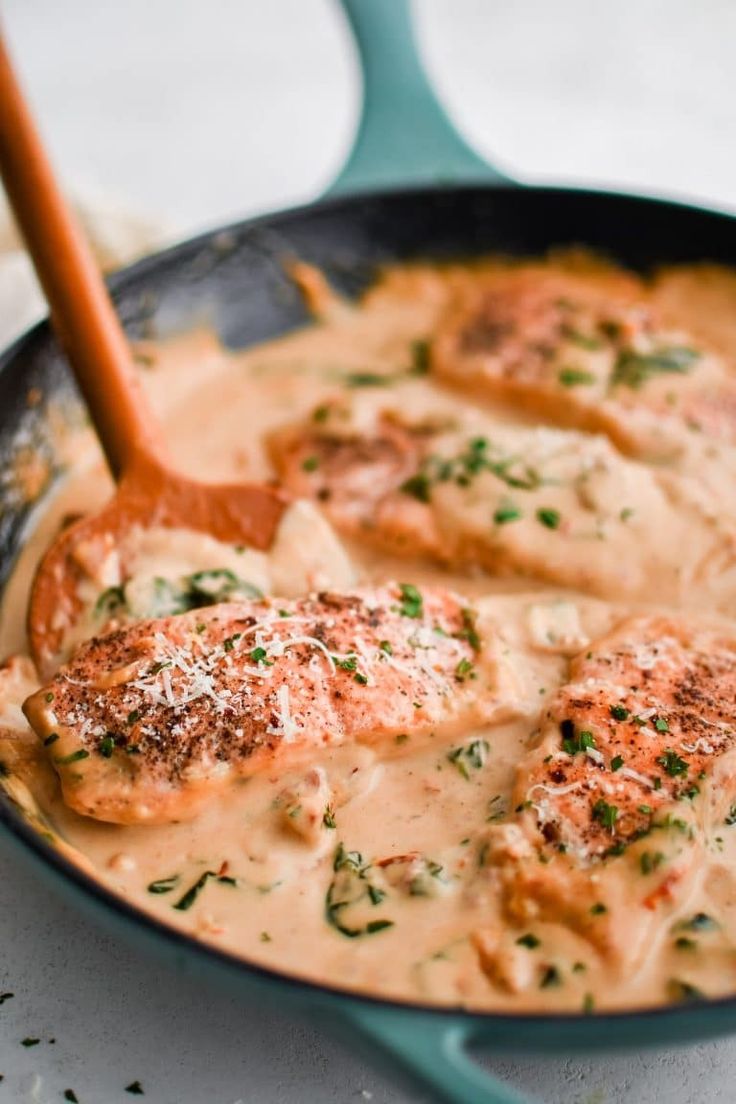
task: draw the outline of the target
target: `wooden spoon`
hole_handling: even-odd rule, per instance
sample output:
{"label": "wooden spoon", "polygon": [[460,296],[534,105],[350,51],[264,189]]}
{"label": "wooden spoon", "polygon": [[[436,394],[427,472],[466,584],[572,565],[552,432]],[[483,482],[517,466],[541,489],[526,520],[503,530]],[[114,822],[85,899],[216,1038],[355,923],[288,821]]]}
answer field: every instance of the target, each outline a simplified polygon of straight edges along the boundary
{"label": "wooden spoon", "polygon": [[48,550],[37,570],[29,603],[28,626],[32,654],[44,677],[53,669],[65,631],[78,619],[83,606],[77,589],[85,573],[81,563],[99,560],[121,546],[132,527],[180,527],[204,532],[221,541],[268,549],[288,500],[279,490],[261,484],[205,485],[179,474],[168,465],[159,429],[135,375],[131,353],[103,281],[84,238],[62,196],[0,37],[0,174],[51,310],[53,325],[72,366],[118,488],[113,498],[102,511],[69,527]]}

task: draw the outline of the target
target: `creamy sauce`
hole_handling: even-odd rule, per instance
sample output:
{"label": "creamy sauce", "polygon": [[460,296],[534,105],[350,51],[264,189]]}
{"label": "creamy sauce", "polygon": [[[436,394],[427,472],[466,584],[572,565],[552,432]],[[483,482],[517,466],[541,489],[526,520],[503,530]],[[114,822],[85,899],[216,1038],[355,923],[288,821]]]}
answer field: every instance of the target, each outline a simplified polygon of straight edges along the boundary
{"label": "creamy sauce", "polygon": [[[78,816],[63,804],[54,772],[20,718],[18,705],[34,686],[27,669],[7,679],[1,694],[0,757],[11,770],[10,791],[49,825],[63,848],[126,900],[205,941],[288,973],[387,996],[484,1009],[568,1009],[639,1006],[687,997],[689,987],[713,997],[736,989],[736,877],[736,837],[730,824],[713,826],[700,876],[672,913],[652,928],[636,968],[619,966],[569,926],[540,918],[511,933],[503,914],[498,887],[482,868],[487,826],[509,819],[514,772],[537,727],[540,707],[566,679],[568,660],[632,610],[613,592],[603,602],[523,577],[496,578],[475,569],[454,570],[377,551],[358,538],[338,541],[314,507],[300,503],[287,514],[275,546],[267,556],[231,548],[188,532],[131,534],[126,577],[113,561],[85,584],[86,615],[68,646],[100,630],[107,620],[95,610],[105,589],[124,586],[126,610],[108,610],[114,620],[159,613],[156,578],[181,595],[193,574],[223,570],[263,592],[286,595],[395,579],[449,586],[472,599],[483,599],[516,678],[512,719],[444,741],[439,738],[388,756],[367,747],[342,747],[314,754],[279,777],[266,772],[236,783],[186,823],[122,827]],[[475,403],[417,373],[417,343],[430,337],[451,288],[468,276],[460,267],[395,269],[354,309],[317,289],[317,325],[245,353],[226,353],[204,332],[147,348],[143,379],[165,426],[175,462],[195,476],[212,480],[271,477],[265,442],[271,431],[310,415],[318,404],[356,394],[379,407],[468,418],[478,415]],[[62,485],[39,518],[5,594],[0,627],[0,655],[25,653],[24,615],[32,571],[65,516],[95,510],[112,490],[94,440],[83,430],[75,438],[75,458]],[[683,324],[722,344],[735,340],[717,314],[732,297],[732,275],[708,272],[663,276],[653,292]],[[730,488],[729,448],[712,446],[709,457],[710,490]],[[518,409],[486,404],[483,417],[492,424],[534,425],[536,420]],[[615,922],[624,941],[629,920],[625,892]]]}

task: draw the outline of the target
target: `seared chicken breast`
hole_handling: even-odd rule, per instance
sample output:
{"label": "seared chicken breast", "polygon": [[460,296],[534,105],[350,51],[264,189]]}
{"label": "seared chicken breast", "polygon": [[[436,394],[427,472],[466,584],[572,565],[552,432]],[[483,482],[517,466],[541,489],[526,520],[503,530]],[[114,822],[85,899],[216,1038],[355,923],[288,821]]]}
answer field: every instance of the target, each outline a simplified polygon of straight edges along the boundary
{"label": "seared chicken breast", "polygon": [[576,274],[553,269],[523,268],[489,275],[458,292],[431,344],[431,367],[439,380],[487,398],[518,403],[553,423],[607,434],[621,450],[640,458],[661,460],[675,458],[685,438],[698,434],[732,443],[736,442],[736,379],[722,356],[689,333],[668,323],[645,296],[617,286],[614,291]]}
{"label": "seared chicken breast", "polygon": [[[590,941],[613,969],[628,968],[649,951],[650,932],[686,902],[702,873],[704,849],[736,798],[736,633],[730,628],[704,626],[676,616],[631,618],[572,662],[569,682],[558,691],[545,712],[536,746],[518,765],[514,796],[515,820],[489,828],[482,838],[483,863],[492,879],[501,883],[508,918],[520,925],[539,920],[567,925]],[[479,951],[490,974],[504,976],[489,931],[478,934]]]}
{"label": "seared chicken breast", "polygon": [[478,565],[492,573],[530,577],[609,598],[687,602],[693,598],[719,608],[731,608],[736,585],[734,527],[704,489],[675,474],[659,472],[622,457],[605,437],[545,428],[534,429],[477,421],[443,423],[434,416],[415,422],[393,411],[369,412],[357,402],[320,408],[320,419],[278,432],[271,440],[272,455],[280,477],[292,493],[317,500],[339,531],[403,555],[432,557],[452,567]]}
{"label": "seared chicken breast", "polygon": [[449,591],[390,583],[379,589],[317,595],[298,600],[255,600],[224,604],[174,617],[144,621],[86,643],[52,681],[28,699],[24,709],[60,777],[66,803],[82,814],[119,823],[162,822],[187,817],[226,781],[262,770],[279,770],[289,760],[322,747],[350,741],[398,746],[405,738],[456,730],[495,716],[499,706],[495,659],[478,635],[474,612]]}

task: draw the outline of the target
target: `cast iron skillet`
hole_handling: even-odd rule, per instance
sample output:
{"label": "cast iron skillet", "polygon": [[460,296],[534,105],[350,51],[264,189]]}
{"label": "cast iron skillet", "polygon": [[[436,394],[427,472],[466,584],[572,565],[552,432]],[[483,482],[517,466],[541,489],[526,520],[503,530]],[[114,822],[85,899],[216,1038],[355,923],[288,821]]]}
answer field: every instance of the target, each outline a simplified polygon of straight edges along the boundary
{"label": "cast iron skillet", "polygon": [[[365,102],[359,133],[352,153],[329,198],[303,208],[240,223],[184,243],[119,272],[110,283],[128,333],[133,339],[165,334],[206,318],[229,346],[242,347],[288,331],[308,321],[300,298],[281,269],[283,257],[294,254],[322,268],[341,291],[353,295],[368,283],[377,265],[396,259],[465,257],[496,251],[520,255],[539,254],[553,246],[583,243],[639,270],[664,262],[718,261],[736,265],[736,218],[683,205],[583,190],[518,187],[480,160],[453,130],[434,97],[415,52],[406,0],[342,0],[358,40],[365,79]],[[468,1046],[561,1051],[694,1040],[736,1030],[736,998],[684,1006],[594,1016],[469,1014],[366,998],[286,977],[202,944],[148,917],[95,882],[51,847],[4,796],[0,804],[0,822],[39,871],[79,906],[180,969],[219,981],[251,1001],[269,999],[321,1018],[374,1056],[428,1086],[439,1099],[466,1104],[524,1104],[521,1095],[496,1081],[467,1056]],[[77,402],[64,361],[45,322],[21,338],[0,360],[0,585],[7,579],[29,524],[30,507],[18,501],[7,478],[10,457],[30,439],[54,461],[43,415],[50,401]],[[28,389],[37,387],[45,396],[40,406],[28,406]]]}

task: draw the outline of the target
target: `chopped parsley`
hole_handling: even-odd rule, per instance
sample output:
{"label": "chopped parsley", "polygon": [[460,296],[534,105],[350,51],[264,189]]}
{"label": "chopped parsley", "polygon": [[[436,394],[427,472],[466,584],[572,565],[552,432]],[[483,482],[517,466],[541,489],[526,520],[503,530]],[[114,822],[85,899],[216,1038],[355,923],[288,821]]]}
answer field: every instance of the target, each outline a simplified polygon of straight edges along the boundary
{"label": "chopped parsley", "polygon": [[669,731],[669,726],[668,722],[665,718],[657,717],[654,722],[655,728],[658,732],[663,733]]}
{"label": "chopped parsley", "polygon": [[336,829],[336,823],[334,811],[332,807],[328,805],[325,809],[322,822],[324,827],[328,829]]}
{"label": "chopped parsley", "polygon": [[110,586],[102,592],[97,599],[93,611],[95,617],[109,617],[118,610],[127,608],[127,604],[123,586]]}
{"label": "chopped parsley", "polygon": [[167,893],[173,890],[180,883],[180,874],[176,874],[151,882],[147,887],[147,891],[152,894],[158,895]]}
{"label": "chopped parsley", "polygon": [[268,654],[265,648],[259,646],[251,650],[250,655],[250,659],[258,665],[262,664],[265,666],[273,666],[274,661],[268,659]]}
{"label": "chopped parsley", "polygon": [[69,1102],[69,1104],[79,1104],[78,1098],[76,1094],[72,1089],[69,1088],[64,1091],[63,1097],[65,1101]]}
{"label": "chopped parsley", "polygon": [[481,645],[481,640],[476,628],[477,618],[477,612],[469,608],[463,608],[461,612],[463,628],[453,635],[457,639],[466,640],[475,652],[480,651]]}
{"label": "chopped parsley", "polygon": [[667,986],[668,995],[673,1002],[686,1003],[691,1003],[705,999],[705,995],[699,988],[688,982],[678,979],[673,978],[668,981]]}
{"label": "chopped parsley", "polygon": [[428,341],[424,339],[418,339],[411,342],[411,360],[410,375],[417,376],[424,376],[428,374],[430,367],[430,346]]}
{"label": "chopped parsley", "polygon": [[315,471],[318,469],[320,461],[318,456],[314,455],[310,455],[304,459],[301,466],[303,471],[310,473]]}
{"label": "chopped parsley", "polygon": [[357,668],[357,655],[352,654],[342,658],[336,655],[332,655],[332,659],[336,667],[342,670],[350,672],[355,672]]}
{"label": "chopped parsley", "polygon": [[658,851],[654,853],[647,851],[641,853],[639,860],[641,873],[646,876],[657,870],[665,858],[664,854]]}
{"label": "chopped parsley", "polygon": [[531,949],[535,949],[541,945],[540,939],[532,933],[527,933],[516,939],[516,944]]}
{"label": "chopped parsley", "polygon": [[733,804],[730,808],[728,813],[725,818],[725,824],[731,826],[736,825],[736,804]]}
{"label": "chopped parsley", "polygon": [[109,733],[107,733],[102,739],[98,747],[98,751],[101,756],[108,759],[112,757],[116,744],[115,736]]}
{"label": "chopped parsley", "polygon": [[650,354],[644,354],[631,351],[622,351],[618,356],[611,379],[611,386],[622,385],[637,390],[650,379],[665,374],[686,374],[701,354],[697,351],[681,345],[662,349]]}
{"label": "chopped parsley", "polygon": [[537,520],[548,529],[555,530],[559,527],[561,519],[559,511],[550,507],[540,507],[536,512]]}
{"label": "chopped parsley", "polygon": [[672,749],[666,749],[664,753],[656,759],[656,762],[661,765],[669,776],[674,777],[687,774],[688,770],[688,763],[683,759]]}
{"label": "chopped parsley", "polygon": [[399,586],[401,597],[401,602],[398,608],[400,613],[404,616],[415,619],[421,618],[423,611],[423,598],[421,593],[415,585],[402,582]]}
{"label": "chopped parsley", "polygon": [[562,981],[559,969],[554,965],[550,965],[545,968],[540,981],[540,988],[558,987]]}
{"label": "chopped parsley", "polygon": [[623,706],[619,704],[616,704],[611,706],[609,711],[612,718],[618,721],[626,721],[629,717],[629,711]]}
{"label": "chopped parsley", "polygon": [[401,484],[399,488],[402,492],[411,496],[423,503],[429,503],[431,499],[431,483],[430,476],[425,472],[421,471],[410,477]]}
{"label": "chopped parsley", "polygon": [[370,865],[365,863],[361,853],[356,851],[346,851],[342,843],[339,843],[334,855],[333,864],[334,876],[327,890],[325,901],[325,918],[328,924],[348,938],[355,938],[380,932],[393,926],[394,922],[385,918],[370,920],[363,923],[346,923],[345,912],[354,906],[369,903],[373,908],[385,898],[385,892],[371,881],[369,874]]}
{"label": "chopped parsley", "polygon": [[477,674],[474,665],[471,661],[466,658],[462,658],[458,663],[455,669],[455,678],[462,682],[468,679],[477,679]]}
{"label": "chopped parsley", "polygon": [[624,760],[622,756],[618,755],[611,760],[610,766],[612,771],[615,772],[619,770],[624,764]]}
{"label": "chopped parsley", "polygon": [[590,909],[590,913],[593,915],[601,915],[607,913],[608,909],[602,902],[596,902]]}
{"label": "chopped parsley", "polygon": [[618,808],[614,805],[608,803],[603,799],[598,799],[593,806],[592,813],[593,819],[600,822],[603,827],[613,830],[618,816]]}
{"label": "chopped parsley", "polygon": [[125,1087],[126,1092],[132,1095],[144,1095],[144,1091],[139,1080],[135,1080]]}
{"label": "chopped parsley", "polygon": [[585,730],[576,734],[573,723],[568,720],[564,720],[561,725],[561,731],[563,736],[562,745],[564,751],[570,755],[574,755],[580,752],[584,752],[589,748],[595,748],[595,738],[592,732]]}
{"label": "chopped parsley", "polygon": [[595,383],[595,376],[590,372],[585,370],[572,367],[563,367],[558,374],[558,380],[561,385],[565,387],[572,387],[580,385],[586,385]]}
{"label": "chopped parsley", "polygon": [[44,739],[43,744],[47,747],[58,741],[59,737],[58,733],[52,733]]}
{"label": "chopped parsley", "polygon": [[485,765],[489,748],[488,742],[484,739],[475,739],[469,743],[453,749],[446,756],[447,760],[454,765],[459,772],[466,780],[470,780],[471,771],[479,770]]}
{"label": "chopped parsley", "polygon": [[346,376],[344,380],[345,386],[349,388],[378,387],[390,386],[392,382],[391,376],[372,372],[365,371],[351,373]]}
{"label": "chopped parsley", "polygon": [[521,519],[523,515],[521,510],[514,503],[507,499],[503,499],[495,511],[493,517],[494,524],[499,525],[503,525]]}
{"label": "chopped parsley", "polygon": [[674,942],[675,949],[683,951],[692,951],[696,950],[698,945],[696,941],[686,936],[679,936]]}
{"label": "chopped parsley", "polygon": [[60,765],[69,765],[87,758],[90,754],[86,749],[80,748],[73,752],[61,757],[56,757],[54,761]]}
{"label": "chopped parsley", "polygon": [[21,1045],[26,1048],[30,1048],[35,1046],[40,1043],[40,1038],[32,1037],[26,1037],[21,1040]]}

